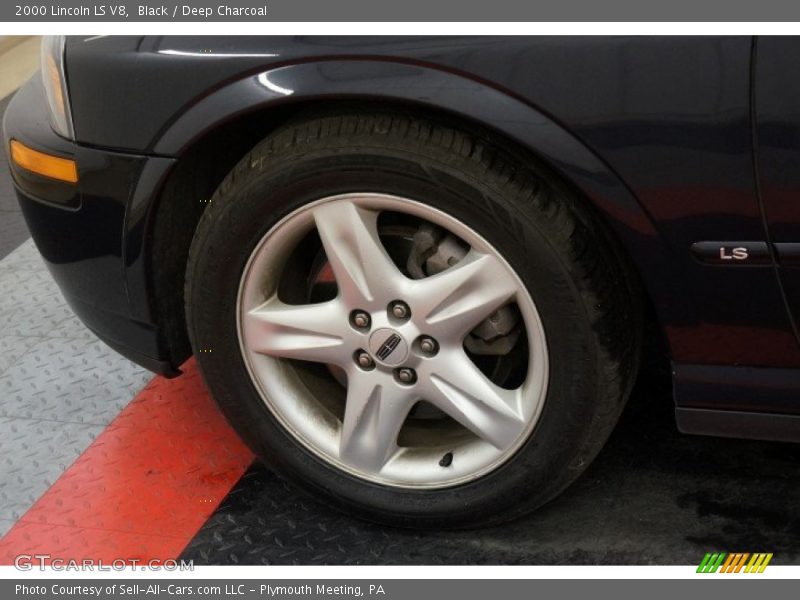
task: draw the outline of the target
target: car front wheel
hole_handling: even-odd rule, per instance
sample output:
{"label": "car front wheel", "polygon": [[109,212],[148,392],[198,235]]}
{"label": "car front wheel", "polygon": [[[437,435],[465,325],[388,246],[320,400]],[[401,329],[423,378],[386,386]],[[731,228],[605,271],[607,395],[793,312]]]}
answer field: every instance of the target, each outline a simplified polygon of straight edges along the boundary
{"label": "car front wheel", "polygon": [[320,115],[294,121],[269,136],[241,161],[216,192],[196,231],[187,271],[186,292],[188,327],[203,375],[228,420],[266,463],[307,491],[359,516],[399,525],[460,527],[501,521],[543,504],[574,480],[599,450],[616,421],[635,374],[639,347],[638,306],[625,263],[605,228],[580,197],[526,156],[489,135],[402,113]]}

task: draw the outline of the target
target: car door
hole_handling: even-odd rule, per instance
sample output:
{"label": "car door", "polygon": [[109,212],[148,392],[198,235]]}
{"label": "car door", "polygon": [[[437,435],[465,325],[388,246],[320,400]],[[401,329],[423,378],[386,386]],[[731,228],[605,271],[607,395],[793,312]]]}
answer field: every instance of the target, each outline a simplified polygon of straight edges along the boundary
{"label": "car door", "polygon": [[753,97],[754,101],[756,164],[761,198],[771,243],[777,257],[779,278],[783,287],[796,332],[800,317],[800,37],[759,37],[755,44]]}

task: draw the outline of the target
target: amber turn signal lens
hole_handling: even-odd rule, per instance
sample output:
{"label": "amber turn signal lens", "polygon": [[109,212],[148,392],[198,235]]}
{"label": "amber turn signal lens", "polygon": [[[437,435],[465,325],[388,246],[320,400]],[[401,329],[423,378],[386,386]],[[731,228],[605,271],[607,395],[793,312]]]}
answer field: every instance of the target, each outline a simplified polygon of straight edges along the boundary
{"label": "amber turn signal lens", "polygon": [[76,161],[47,154],[34,150],[15,140],[10,141],[11,157],[14,163],[25,170],[47,177],[74,184],[78,182],[78,177]]}

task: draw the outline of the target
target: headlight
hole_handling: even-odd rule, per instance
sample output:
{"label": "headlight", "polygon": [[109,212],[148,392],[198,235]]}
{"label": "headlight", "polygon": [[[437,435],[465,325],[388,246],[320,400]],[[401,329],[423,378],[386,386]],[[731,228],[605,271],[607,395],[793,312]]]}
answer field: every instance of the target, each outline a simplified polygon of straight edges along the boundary
{"label": "headlight", "polygon": [[65,36],[45,36],[42,41],[41,48],[41,71],[49,108],[51,126],[58,134],[71,140],[74,136],[66,78],[64,68]]}

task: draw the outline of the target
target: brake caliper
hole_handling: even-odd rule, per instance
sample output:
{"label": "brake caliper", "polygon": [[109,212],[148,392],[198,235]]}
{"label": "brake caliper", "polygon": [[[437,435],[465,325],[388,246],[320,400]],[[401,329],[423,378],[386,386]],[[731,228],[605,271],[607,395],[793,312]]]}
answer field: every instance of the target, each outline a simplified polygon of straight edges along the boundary
{"label": "brake caliper", "polygon": [[[437,274],[457,264],[468,252],[468,247],[456,237],[439,228],[429,224],[420,225],[413,237],[412,246],[407,262],[407,269],[413,278],[418,279]],[[479,355],[507,355],[517,342],[521,332],[519,325],[519,313],[515,306],[504,306],[479,324],[465,339],[464,345],[469,352]]]}

